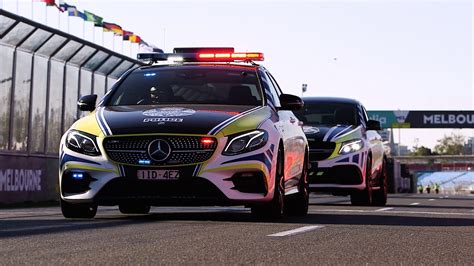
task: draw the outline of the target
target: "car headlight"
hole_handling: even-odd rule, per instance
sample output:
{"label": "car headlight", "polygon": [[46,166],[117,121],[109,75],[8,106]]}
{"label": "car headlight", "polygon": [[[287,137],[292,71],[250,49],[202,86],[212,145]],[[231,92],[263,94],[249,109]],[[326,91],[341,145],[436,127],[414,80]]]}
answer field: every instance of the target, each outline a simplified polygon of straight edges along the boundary
{"label": "car headlight", "polygon": [[359,151],[360,150],[364,147],[364,144],[362,140],[360,139],[355,139],[357,140],[352,140],[344,142],[341,147],[339,151],[339,154],[347,154]]}
{"label": "car headlight", "polygon": [[229,140],[225,149],[224,150],[223,155],[234,155],[238,154],[252,151],[258,149],[262,147],[267,143],[268,139],[268,133],[262,130],[256,130],[254,131],[229,137]]}
{"label": "car headlight", "polygon": [[66,138],[66,147],[70,149],[79,153],[86,154],[86,155],[97,156],[101,154],[94,139],[95,139],[95,136],[88,134],[84,132],[74,131],[74,130],[69,132]]}

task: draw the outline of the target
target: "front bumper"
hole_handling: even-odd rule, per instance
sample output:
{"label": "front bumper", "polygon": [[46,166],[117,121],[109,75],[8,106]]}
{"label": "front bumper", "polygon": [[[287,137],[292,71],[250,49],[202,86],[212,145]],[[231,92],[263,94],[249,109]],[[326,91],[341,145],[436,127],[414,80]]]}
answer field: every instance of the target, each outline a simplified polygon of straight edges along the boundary
{"label": "front bumper", "polygon": [[319,161],[311,161],[311,168],[308,176],[309,186],[312,191],[326,191],[342,189],[343,190],[349,190],[353,189],[357,190],[361,190],[365,188],[365,163],[367,154],[366,150],[361,152],[337,157],[332,159]]}
{"label": "front bumper", "polygon": [[[267,155],[275,152],[268,152],[276,146],[269,143],[261,149],[248,153],[236,156],[222,156],[221,152],[226,142],[225,138],[218,140],[218,145],[212,157],[204,163],[180,166],[135,166],[118,164],[106,157],[100,137],[98,142],[102,155],[95,157],[85,155],[72,151],[62,145],[61,150],[60,187],[62,199],[70,203],[92,202],[102,205],[115,205],[124,202],[144,202],[150,205],[177,205],[182,206],[205,205],[225,206],[238,204],[257,203],[270,201],[273,195],[273,174],[276,156],[271,158]],[[137,179],[137,170],[153,170],[162,169],[177,170],[181,173],[179,180],[167,180],[153,181]],[[77,178],[79,173],[82,178]]]}

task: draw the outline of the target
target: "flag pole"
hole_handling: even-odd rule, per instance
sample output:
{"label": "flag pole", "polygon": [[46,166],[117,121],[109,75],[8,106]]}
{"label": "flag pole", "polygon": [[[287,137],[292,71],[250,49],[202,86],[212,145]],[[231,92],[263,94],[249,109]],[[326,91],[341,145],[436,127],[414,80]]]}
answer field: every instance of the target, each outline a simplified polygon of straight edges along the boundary
{"label": "flag pole", "polygon": [[60,13],[62,12],[57,12],[58,14],[58,29],[61,30],[61,14]]}

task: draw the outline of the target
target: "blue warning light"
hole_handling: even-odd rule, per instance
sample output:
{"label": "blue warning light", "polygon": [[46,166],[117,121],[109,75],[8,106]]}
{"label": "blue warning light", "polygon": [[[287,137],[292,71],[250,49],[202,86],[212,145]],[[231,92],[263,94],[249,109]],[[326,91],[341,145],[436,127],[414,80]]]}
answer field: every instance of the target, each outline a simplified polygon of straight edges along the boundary
{"label": "blue warning light", "polygon": [[73,173],[72,175],[73,179],[80,180],[82,180],[84,177],[83,173]]}

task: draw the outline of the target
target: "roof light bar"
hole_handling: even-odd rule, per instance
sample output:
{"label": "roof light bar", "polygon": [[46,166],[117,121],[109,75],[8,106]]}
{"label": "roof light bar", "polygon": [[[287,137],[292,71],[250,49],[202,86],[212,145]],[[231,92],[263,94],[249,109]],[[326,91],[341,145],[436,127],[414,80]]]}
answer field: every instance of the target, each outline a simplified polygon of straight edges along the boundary
{"label": "roof light bar", "polygon": [[[223,62],[246,61],[263,61],[264,57],[263,53],[255,52],[241,52],[221,51],[217,52],[211,51],[203,51],[205,52],[191,53],[141,53],[137,54],[137,59],[140,60],[151,63],[155,63],[159,61],[180,62]],[[185,48],[181,48],[179,49],[185,50]]]}
{"label": "roof light bar", "polygon": [[225,62],[232,61],[263,61],[264,59],[263,53],[259,53],[254,52],[250,53],[200,53],[198,54],[198,58],[202,61],[221,61]]}

